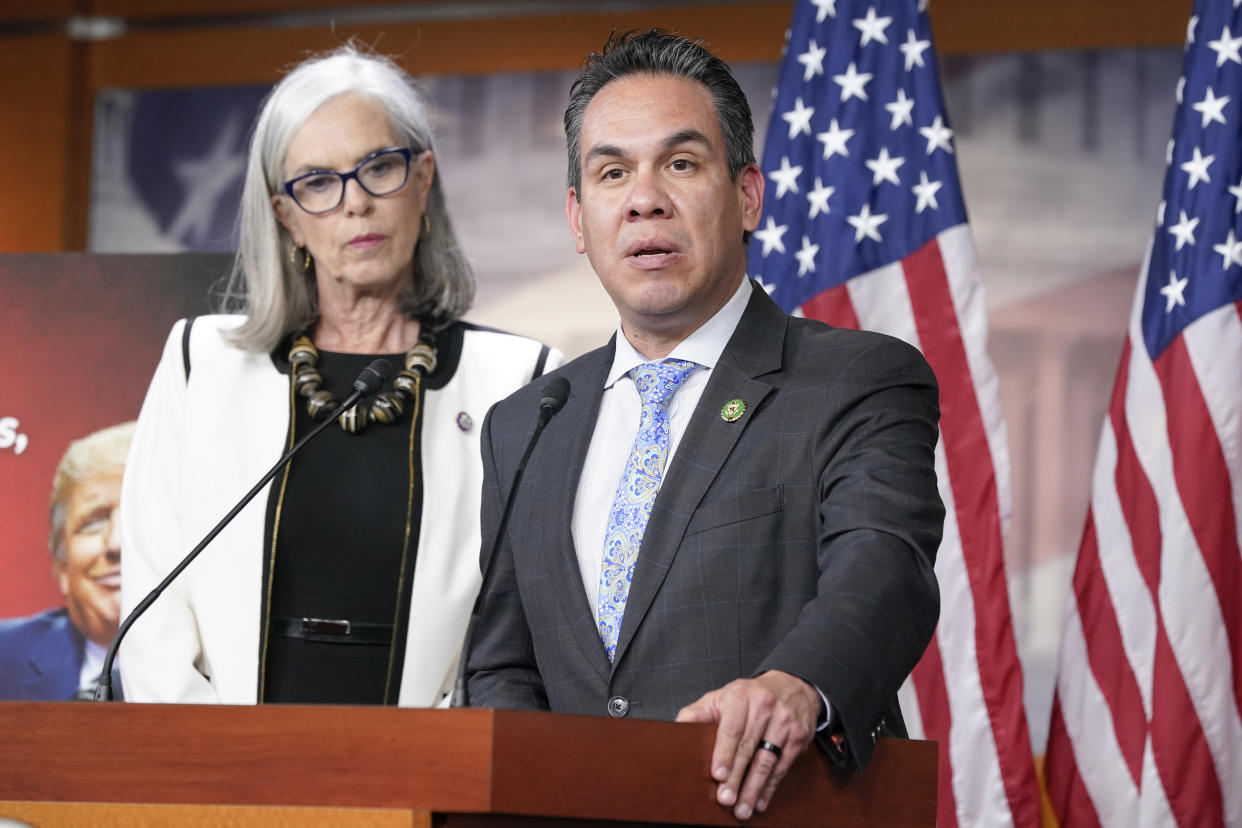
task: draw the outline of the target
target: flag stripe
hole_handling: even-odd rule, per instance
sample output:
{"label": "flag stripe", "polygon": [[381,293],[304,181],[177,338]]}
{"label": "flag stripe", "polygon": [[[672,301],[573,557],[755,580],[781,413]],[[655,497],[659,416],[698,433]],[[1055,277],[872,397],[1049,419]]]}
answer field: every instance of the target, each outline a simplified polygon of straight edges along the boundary
{"label": "flag stripe", "polygon": [[1096,682],[1105,700],[1125,763],[1137,788],[1140,783],[1146,728],[1133,726],[1133,722],[1144,722],[1146,718],[1137,681],[1127,659],[1115,611],[1100,564],[1094,520],[1089,512],[1073,581],[1090,666]]}
{"label": "flag stripe", "polygon": [[1138,796],[1138,820],[1122,824],[1123,828],[1127,825],[1138,824],[1152,826],[1171,826],[1177,823],[1166,795],[1164,784],[1159,775],[1153,752],[1151,739],[1149,739],[1144,757],[1144,768],[1143,785]]}
{"label": "flag stripe", "polygon": [[871,272],[866,278],[854,279],[845,285],[860,326],[864,329],[887,334],[902,339],[923,352],[907,286],[906,273],[901,263],[894,263]]}
{"label": "flag stripe", "polygon": [[1129,424],[1125,414],[1131,355],[1131,347],[1128,339],[1124,346],[1113,399],[1109,413],[1117,458],[1114,480],[1121,507],[1125,513],[1125,522],[1130,528],[1130,551],[1146,583],[1151,600],[1154,604],[1159,582],[1161,538],[1158,501],[1134,450]]}
{"label": "flag stripe", "polygon": [[[1154,662],[1157,615],[1154,593],[1139,565],[1138,556],[1142,554],[1154,558],[1153,570],[1158,574],[1159,560],[1159,533],[1154,496],[1140,471],[1123,415],[1127,372],[1123,369],[1119,374],[1110,415],[1102,430],[1092,485],[1092,501],[1089,514],[1094,526],[1096,552],[1116,621],[1127,664],[1140,696],[1140,707],[1128,706],[1139,718],[1127,722],[1127,729],[1142,734],[1138,751],[1141,765],[1151,707],[1151,678]],[[1135,493],[1133,497],[1123,498],[1122,479]],[[1134,509],[1134,503],[1150,501],[1150,511]],[[1091,611],[1080,605],[1080,615]]]}
{"label": "flag stripe", "polygon": [[1021,824],[1038,823],[1038,804],[1024,711],[1021,706],[1023,686],[1010,619],[1007,584],[1004,575],[1000,520],[992,460],[938,242],[934,239],[906,259],[907,285],[924,352],[940,383],[942,415],[941,428],[965,560],[975,608],[977,650],[1000,656],[978,662],[978,670],[995,744],[1012,746],[1013,750],[998,750],[1002,778],[1014,819]]}
{"label": "flag stripe", "polygon": [[948,698],[952,725],[947,731],[932,731],[928,734],[940,743],[941,762],[952,771],[956,822],[967,827],[989,823],[1004,825],[1013,823],[1014,819],[1006,798],[996,746],[989,726],[989,714],[979,673],[976,631],[976,605],[966,567],[959,529],[953,489],[949,483],[944,439],[936,445],[935,456],[937,480],[946,511],[941,545],[937,557],[935,569],[941,592],[941,615],[935,636],[944,673],[943,683],[951,689]]}
{"label": "flag stripe", "polygon": [[[1161,625],[1157,633],[1154,687],[1153,691],[1152,748],[1170,807],[1180,826],[1223,825],[1223,806],[1221,790],[1212,761],[1211,754],[1190,696],[1187,692],[1165,630]],[[1176,680],[1161,679],[1176,676]]]}
{"label": "flag stripe", "polygon": [[[939,643],[934,637],[911,676],[918,699],[924,732],[930,738],[936,738],[930,734],[948,734],[951,730],[952,722]],[[957,825],[956,810],[952,781],[953,773],[951,762],[947,760],[947,752],[942,741],[938,768],[939,794],[937,805],[937,825],[941,828],[950,828]]]}
{"label": "flag stripe", "polygon": [[822,292],[803,304],[802,311],[806,317],[816,319],[838,328],[860,329],[860,325],[845,285],[840,285]]}
{"label": "flag stripe", "polygon": [[937,239],[961,333],[961,337],[974,388],[974,397],[979,409],[995,472],[994,483],[1003,538],[1008,531],[1011,512],[1010,471],[1006,428],[1000,402],[998,378],[987,353],[987,309],[982,277],[967,224],[962,224],[943,231]]}
{"label": "flag stripe", "polygon": [[[927,738],[920,707],[920,700],[912,675],[903,684],[898,693],[898,699],[900,707],[906,726],[909,738],[917,740],[923,740]],[[943,675],[940,679],[943,694]],[[936,644],[934,637],[929,647]]]}
{"label": "flag stripe", "polygon": [[[1242,355],[1242,319],[1238,318],[1242,307],[1241,302],[1220,308],[1186,330],[1185,341],[1190,361],[1199,380],[1199,386],[1216,434],[1230,481],[1231,499],[1234,518],[1242,513],[1242,418],[1237,409],[1236,399],[1242,379],[1242,367],[1237,359],[1220,358],[1222,354]],[[1242,523],[1235,521],[1236,543],[1242,546]]]}
{"label": "flag stripe", "polygon": [[[1046,768],[1045,776],[1048,794],[1056,813],[1073,815],[1072,825],[1082,828],[1098,828],[1100,823],[1089,795],[1078,773],[1062,714],[1058,695],[1054,695],[1053,705],[1049,729],[1049,753],[1056,751],[1065,757],[1059,762]],[[1062,820],[1066,825],[1071,824],[1069,820]]]}
{"label": "flag stripe", "polygon": [[[1061,773],[1063,760],[1073,767],[1079,784],[1090,798],[1088,811],[1078,812],[1086,804],[1080,801],[1062,803],[1076,810],[1057,812],[1062,824],[1074,825],[1088,812],[1103,825],[1130,826],[1136,824],[1139,805],[1138,792],[1128,771],[1108,709],[1107,703],[1089,667],[1086,639],[1076,600],[1070,599],[1066,610],[1061,653],[1062,663],[1075,668],[1072,673],[1067,670],[1059,677],[1056,692],[1068,741],[1058,753],[1054,742],[1050,747],[1046,766],[1051,776]],[[1066,681],[1067,674],[1074,676],[1076,680]]]}

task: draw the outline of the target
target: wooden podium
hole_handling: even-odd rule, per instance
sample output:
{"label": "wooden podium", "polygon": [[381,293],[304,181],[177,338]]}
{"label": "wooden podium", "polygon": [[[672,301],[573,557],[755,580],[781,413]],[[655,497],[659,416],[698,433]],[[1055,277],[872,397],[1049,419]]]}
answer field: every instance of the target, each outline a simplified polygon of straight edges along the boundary
{"label": "wooden podium", "polygon": [[[715,804],[708,766],[714,730],[711,726],[522,712],[271,705],[258,707],[0,702],[0,815],[44,828],[66,825],[263,825],[522,826],[739,825],[729,811]],[[764,826],[934,825],[936,809],[937,754],[934,743],[881,739],[865,774],[838,771],[812,749],[800,757],[782,784],[768,812],[745,823]]]}

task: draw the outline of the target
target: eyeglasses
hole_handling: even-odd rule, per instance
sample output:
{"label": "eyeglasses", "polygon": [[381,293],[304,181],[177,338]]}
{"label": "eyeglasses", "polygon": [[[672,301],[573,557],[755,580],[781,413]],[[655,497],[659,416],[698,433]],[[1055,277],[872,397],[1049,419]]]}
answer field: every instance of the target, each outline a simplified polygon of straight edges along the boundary
{"label": "eyeglasses", "polygon": [[407,181],[412,150],[408,148],[392,148],[378,151],[366,157],[351,172],[315,171],[294,178],[284,183],[284,190],[305,212],[312,214],[327,213],[337,208],[342,202],[347,182],[352,179],[366,192],[377,197],[391,194],[402,188]]}

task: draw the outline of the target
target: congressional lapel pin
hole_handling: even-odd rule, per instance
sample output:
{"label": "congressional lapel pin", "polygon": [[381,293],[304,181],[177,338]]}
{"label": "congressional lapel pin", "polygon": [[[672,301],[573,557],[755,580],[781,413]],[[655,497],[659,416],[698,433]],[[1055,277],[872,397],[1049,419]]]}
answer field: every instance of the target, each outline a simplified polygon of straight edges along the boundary
{"label": "congressional lapel pin", "polygon": [[456,422],[460,430],[464,432],[470,432],[473,426],[473,421],[469,414],[464,411],[457,413]]}
{"label": "congressional lapel pin", "polygon": [[746,409],[744,401],[738,397],[727,402],[721,410],[720,415],[722,419],[727,422],[733,422],[741,418],[744,414]]}

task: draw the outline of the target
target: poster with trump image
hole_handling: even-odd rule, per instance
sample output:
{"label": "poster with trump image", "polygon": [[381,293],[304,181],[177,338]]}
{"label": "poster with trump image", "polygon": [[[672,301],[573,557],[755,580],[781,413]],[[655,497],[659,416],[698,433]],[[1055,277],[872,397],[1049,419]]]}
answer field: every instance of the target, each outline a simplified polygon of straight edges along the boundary
{"label": "poster with trump image", "polygon": [[177,319],[206,312],[209,287],[228,267],[228,256],[196,254],[150,255],[33,254],[0,256],[0,491],[0,641],[0,699],[57,701],[90,696],[119,621],[120,574],[124,553],[119,542],[119,504],[122,476],[135,420],[170,327]]}

